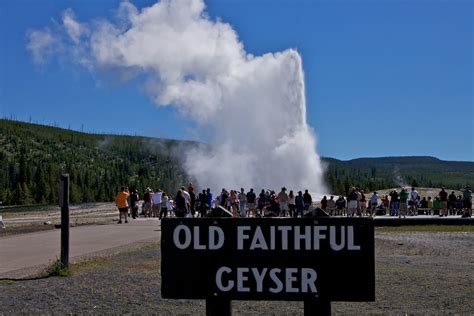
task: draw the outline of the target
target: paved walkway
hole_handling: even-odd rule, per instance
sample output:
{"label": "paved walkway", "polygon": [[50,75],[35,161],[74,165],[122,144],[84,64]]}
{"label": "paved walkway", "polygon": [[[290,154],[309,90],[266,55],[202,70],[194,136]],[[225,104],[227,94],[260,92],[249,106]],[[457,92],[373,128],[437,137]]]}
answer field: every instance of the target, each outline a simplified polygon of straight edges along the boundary
{"label": "paved walkway", "polygon": [[[135,219],[126,224],[97,225],[73,227],[70,228],[70,262],[88,255],[106,250],[129,245],[143,241],[160,241],[161,233],[159,221],[154,219]],[[32,272],[27,270],[46,265],[60,256],[60,229],[48,231],[9,236],[0,239],[0,278],[7,278],[25,276]]]}

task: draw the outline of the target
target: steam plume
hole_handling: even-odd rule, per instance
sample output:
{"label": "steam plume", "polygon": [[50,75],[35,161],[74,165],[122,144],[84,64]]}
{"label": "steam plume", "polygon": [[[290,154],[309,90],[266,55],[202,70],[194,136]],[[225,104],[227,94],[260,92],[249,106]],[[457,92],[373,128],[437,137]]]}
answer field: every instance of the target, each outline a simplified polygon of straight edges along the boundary
{"label": "steam plume", "polygon": [[207,135],[204,140],[213,144],[213,149],[196,147],[186,149],[185,164],[190,176],[195,177],[202,186],[208,186],[216,190],[222,187],[233,188],[276,188],[284,186],[294,189],[308,188],[313,192],[325,192],[322,176],[323,172],[319,157],[316,152],[316,141],[312,129],[306,124],[306,109],[304,81],[301,58],[297,51],[290,49],[280,52],[256,56],[247,53],[230,25],[221,21],[212,21],[205,12],[205,3],[201,0],[164,0],[151,6],[139,10],[129,2],[122,2],[113,21],[103,19],[87,23],[77,21],[73,11],[69,9],[62,14],[62,23],[52,31],[48,29],[31,31],[27,47],[35,59],[42,61],[51,55],[52,50],[48,43],[56,43],[48,38],[60,39],[63,49],[60,54],[67,54],[77,63],[96,73],[112,70],[124,73],[128,79],[139,75],[146,79],[145,89],[157,106],[175,106],[180,114],[196,121],[199,135]]}

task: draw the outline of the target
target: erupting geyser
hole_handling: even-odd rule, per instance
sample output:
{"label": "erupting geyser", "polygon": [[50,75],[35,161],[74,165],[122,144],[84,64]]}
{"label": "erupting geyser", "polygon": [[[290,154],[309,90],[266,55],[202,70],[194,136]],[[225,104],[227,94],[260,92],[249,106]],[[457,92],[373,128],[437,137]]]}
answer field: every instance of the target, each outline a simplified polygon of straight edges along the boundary
{"label": "erupting geyser", "polygon": [[197,133],[206,141],[212,144],[214,148],[188,148],[185,153],[185,165],[190,175],[196,178],[201,186],[210,186],[215,192],[223,187],[237,189],[241,187],[268,188],[278,189],[282,186],[297,190],[306,188],[313,192],[326,192],[322,179],[323,170],[316,148],[316,140],[311,128],[307,125],[304,81],[301,58],[297,51],[290,49],[281,52],[255,56],[247,53],[231,26],[221,21],[212,21],[205,12],[205,6],[202,0],[164,0],[140,11],[127,1],[120,4],[115,21],[99,20],[88,23],[79,23],[70,8],[63,13],[62,24],[54,28],[30,31],[28,47],[36,61],[43,62],[55,54],[66,54],[76,62],[95,72],[112,69],[123,72],[127,78],[142,76],[146,78],[146,90],[158,106],[175,106],[182,115],[197,122]]}

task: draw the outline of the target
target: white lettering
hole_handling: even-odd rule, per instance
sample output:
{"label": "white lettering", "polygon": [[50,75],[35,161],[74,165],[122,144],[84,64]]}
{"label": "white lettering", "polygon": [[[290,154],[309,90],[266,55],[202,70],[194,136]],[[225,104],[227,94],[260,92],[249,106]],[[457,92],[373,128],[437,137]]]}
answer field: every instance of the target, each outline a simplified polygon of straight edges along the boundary
{"label": "white lettering", "polygon": [[313,243],[313,250],[320,250],[320,240],[326,239],[326,236],[323,232],[327,230],[327,226],[314,226],[313,229],[314,238]]}
{"label": "white lettering", "polygon": [[216,275],[216,284],[219,290],[225,292],[230,291],[234,286],[234,282],[233,280],[229,280],[227,286],[224,286],[222,282],[222,275],[224,272],[227,273],[231,273],[232,271],[230,268],[226,267],[222,267],[218,269]]}
{"label": "white lettering", "polygon": [[273,287],[268,290],[273,293],[278,293],[282,291],[283,289],[283,285],[278,276],[276,274],[281,272],[281,269],[275,268],[270,270],[270,277],[273,281],[274,282],[276,287],[274,289]]}
{"label": "white lettering", "polygon": [[193,228],[194,232],[194,243],[193,243],[195,251],[196,250],[204,250],[206,249],[206,245],[202,245],[198,242],[200,242],[200,233],[199,235],[200,230],[199,226],[196,226]]}
{"label": "white lettering", "polygon": [[298,279],[293,275],[296,274],[298,271],[298,269],[294,268],[286,268],[285,272],[286,284],[286,292],[289,293],[299,293],[298,288],[294,288],[293,286],[293,282],[294,282]]}
{"label": "white lettering", "polygon": [[315,283],[317,278],[317,274],[315,270],[308,268],[302,268],[301,271],[301,292],[306,293],[307,293],[309,289],[311,293],[317,293],[317,289]]}
{"label": "white lettering", "polygon": [[268,247],[261,229],[259,226],[257,226],[255,232],[250,248],[250,250],[255,250],[253,249],[259,248],[263,250],[268,250]]}
{"label": "white lettering", "polygon": [[341,236],[340,239],[340,244],[337,244],[336,239],[336,227],[334,226],[330,226],[330,245],[332,250],[338,251],[342,250],[345,246],[345,227],[343,226],[340,227]]}
{"label": "white lettering", "polygon": [[[183,225],[178,225],[175,229],[173,233],[173,240],[176,247],[180,249],[184,249],[188,248],[191,243],[191,232],[189,228],[187,226]],[[185,238],[184,243],[181,243],[179,239],[180,235],[179,237],[181,231],[184,231],[184,234]]]}
{"label": "white lettering", "polygon": [[311,250],[311,228],[310,226],[306,226],[304,227],[305,233],[303,234],[302,235],[300,231],[301,227],[297,226],[293,229],[295,230],[294,235],[294,249],[296,250],[300,250],[301,240],[305,240],[305,250]]}
{"label": "white lettering", "polygon": [[247,273],[249,272],[249,268],[237,268],[237,291],[240,292],[250,292],[250,288],[246,287],[245,288],[243,282],[248,280],[248,277],[243,273]]}
{"label": "white lettering", "polygon": [[258,292],[262,292],[263,290],[263,280],[265,276],[268,269],[267,268],[263,268],[261,273],[260,275],[257,268],[253,268],[251,269],[255,278],[257,286],[256,291]]}
{"label": "white lettering", "polygon": [[348,231],[348,250],[359,250],[361,249],[360,245],[354,245],[354,228],[353,226],[349,226],[347,227]]}
{"label": "white lettering", "polygon": [[[220,249],[223,246],[225,238],[224,235],[222,228],[215,226],[210,226],[209,229],[209,249],[212,250]],[[217,243],[216,241],[217,238]]]}
{"label": "white lettering", "polygon": [[250,230],[250,226],[238,226],[237,229],[237,243],[238,241],[237,249],[239,250],[243,250],[243,244],[245,239],[249,239],[249,235],[248,234],[244,234],[244,231],[248,231]]}
{"label": "white lettering", "polygon": [[282,232],[282,250],[288,250],[288,231],[289,231],[293,228],[290,226],[279,226],[278,229],[279,230]]}
{"label": "white lettering", "polygon": [[271,236],[270,243],[270,248],[271,250],[275,250],[275,226],[270,226],[270,235],[271,233],[270,238]]}

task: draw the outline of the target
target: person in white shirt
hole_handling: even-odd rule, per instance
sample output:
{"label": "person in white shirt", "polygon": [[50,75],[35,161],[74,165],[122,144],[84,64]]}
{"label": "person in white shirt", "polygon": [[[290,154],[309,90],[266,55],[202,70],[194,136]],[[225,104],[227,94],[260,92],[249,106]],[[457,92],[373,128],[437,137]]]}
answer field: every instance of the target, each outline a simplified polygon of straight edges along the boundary
{"label": "person in white shirt", "polygon": [[189,192],[184,189],[186,188],[182,187],[181,188],[181,189],[183,192],[184,197],[186,202],[187,208],[188,210],[189,208],[191,198]]}
{"label": "person in white shirt", "polygon": [[153,204],[152,209],[152,213],[153,217],[159,217],[161,209],[162,195],[162,191],[159,189],[155,189],[155,191],[152,197],[152,202]]}
{"label": "person in white shirt", "polygon": [[378,197],[377,192],[374,192],[372,196],[371,197],[370,202],[371,204],[369,217],[373,217],[375,215],[375,211],[377,207],[378,203]]}
{"label": "person in white shirt", "polygon": [[417,200],[419,195],[417,191],[416,191],[414,187],[412,187],[412,191],[410,192],[409,209],[409,215],[417,215],[418,202]]}
{"label": "person in white shirt", "polygon": [[240,192],[238,195],[239,205],[240,217],[244,217],[246,216],[246,212],[247,196],[245,192],[244,193],[244,188],[241,188]]}
{"label": "person in white shirt", "polygon": [[289,198],[287,192],[286,194],[286,189],[287,188],[283,187],[278,195],[280,211],[280,216],[281,216],[285,217],[287,212],[289,211],[289,205],[288,207]]}

